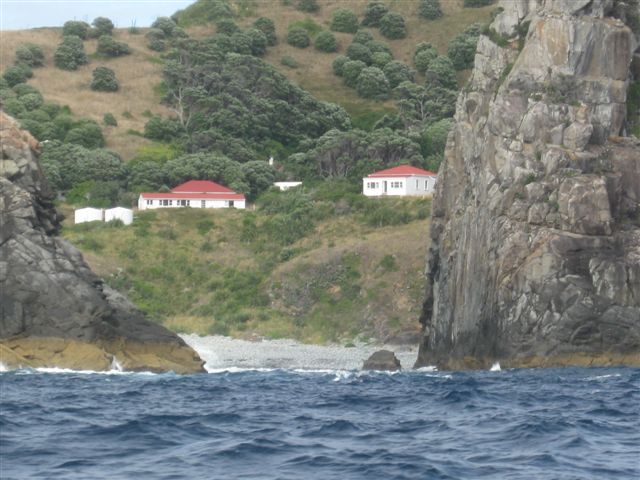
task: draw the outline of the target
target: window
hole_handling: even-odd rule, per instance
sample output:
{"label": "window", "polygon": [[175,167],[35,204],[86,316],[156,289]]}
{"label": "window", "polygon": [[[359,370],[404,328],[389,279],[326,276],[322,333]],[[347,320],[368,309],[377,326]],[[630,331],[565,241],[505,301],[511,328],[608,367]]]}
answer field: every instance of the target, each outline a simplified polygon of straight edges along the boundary
{"label": "window", "polygon": [[206,208],[206,202],[205,200],[201,200],[201,208]]}
{"label": "window", "polygon": [[190,206],[190,200],[178,200],[177,203],[177,205],[182,206]]}
{"label": "window", "polygon": [[391,182],[391,188],[402,188],[403,186],[403,182],[395,181],[393,182]]}
{"label": "window", "polygon": [[416,179],[416,191],[419,187],[419,181],[420,180]]}
{"label": "window", "polygon": [[374,189],[378,188],[378,186],[377,182],[368,182],[367,184],[367,188],[370,189]]}
{"label": "window", "polygon": [[146,205],[153,205],[153,200],[147,199],[146,201]]}
{"label": "window", "polygon": [[169,200],[165,199],[161,200],[161,205],[164,206],[168,206],[169,204]]}

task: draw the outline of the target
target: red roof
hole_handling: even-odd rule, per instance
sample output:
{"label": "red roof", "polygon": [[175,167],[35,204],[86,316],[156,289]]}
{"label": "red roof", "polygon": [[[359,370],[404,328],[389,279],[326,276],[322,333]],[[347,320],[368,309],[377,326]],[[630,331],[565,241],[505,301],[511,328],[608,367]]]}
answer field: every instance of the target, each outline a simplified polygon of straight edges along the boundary
{"label": "red roof", "polygon": [[234,191],[226,187],[211,181],[191,180],[177,186],[170,191],[173,193],[206,193],[210,194],[231,193],[235,193]]}
{"label": "red roof", "polygon": [[408,165],[399,165],[401,166],[394,167],[380,171],[371,174],[366,178],[385,177],[407,177],[415,175],[422,176],[437,176],[437,174],[432,172]]}
{"label": "red roof", "polygon": [[140,196],[145,199],[185,199],[208,200],[245,200],[245,196],[231,191],[228,193],[175,193],[171,192],[167,193],[160,193],[156,192],[148,193],[141,193]]}

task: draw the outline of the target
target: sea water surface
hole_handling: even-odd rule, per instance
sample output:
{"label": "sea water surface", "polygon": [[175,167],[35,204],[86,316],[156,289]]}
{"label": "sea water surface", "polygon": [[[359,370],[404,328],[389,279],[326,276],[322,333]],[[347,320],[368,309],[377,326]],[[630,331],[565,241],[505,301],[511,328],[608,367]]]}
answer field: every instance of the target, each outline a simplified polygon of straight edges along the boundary
{"label": "sea water surface", "polygon": [[214,373],[186,376],[170,374],[72,372],[59,370],[17,370],[0,372],[0,478],[5,479],[53,478],[79,479],[486,479],[640,479],[640,368],[573,368],[463,372],[409,371],[395,374],[332,369],[226,368],[210,368]]}

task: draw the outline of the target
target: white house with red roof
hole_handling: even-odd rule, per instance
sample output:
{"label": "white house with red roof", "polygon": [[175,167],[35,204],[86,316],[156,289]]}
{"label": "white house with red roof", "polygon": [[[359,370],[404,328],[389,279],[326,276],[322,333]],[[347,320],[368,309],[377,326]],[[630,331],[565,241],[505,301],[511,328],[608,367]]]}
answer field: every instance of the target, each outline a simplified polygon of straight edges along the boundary
{"label": "white house with red roof", "polygon": [[428,195],[433,194],[437,177],[436,173],[408,165],[402,165],[372,173],[363,179],[363,194],[366,196],[411,196]]}
{"label": "white house with red roof", "polygon": [[235,191],[211,181],[192,180],[179,185],[166,193],[159,192],[151,193],[141,193],[138,200],[138,206],[139,210],[162,208],[182,208],[186,207],[197,208],[237,208],[242,209],[246,208],[246,204],[245,195],[234,192]]}

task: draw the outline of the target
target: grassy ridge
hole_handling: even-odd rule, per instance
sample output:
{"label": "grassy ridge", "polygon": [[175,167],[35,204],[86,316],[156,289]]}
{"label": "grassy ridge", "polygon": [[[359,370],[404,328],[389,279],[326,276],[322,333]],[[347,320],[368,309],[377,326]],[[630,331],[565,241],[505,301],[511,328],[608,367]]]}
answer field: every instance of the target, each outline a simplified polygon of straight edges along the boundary
{"label": "grassy ridge", "polygon": [[317,209],[337,208],[339,212],[317,218],[312,228],[295,242],[284,245],[275,238],[275,233],[255,236],[247,233],[250,224],[255,221],[260,229],[268,230],[277,215],[258,211],[221,210],[209,211],[189,209],[140,212],[133,225],[128,227],[96,223],[65,227],[63,235],[80,248],[93,269],[115,288],[123,292],[153,318],[178,331],[206,334],[229,334],[242,337],[254,335],[294,338],[309,342],[350,341],[356,337],[383,339],[417,334],[423,286],[422,275],[427,244],[429,201],[425,199],[366,200],[357,204],[317,202]]}

